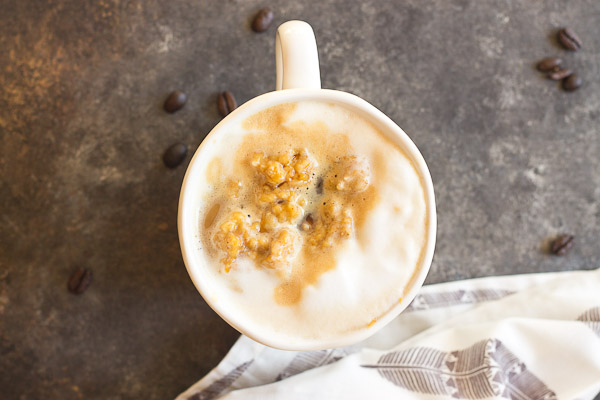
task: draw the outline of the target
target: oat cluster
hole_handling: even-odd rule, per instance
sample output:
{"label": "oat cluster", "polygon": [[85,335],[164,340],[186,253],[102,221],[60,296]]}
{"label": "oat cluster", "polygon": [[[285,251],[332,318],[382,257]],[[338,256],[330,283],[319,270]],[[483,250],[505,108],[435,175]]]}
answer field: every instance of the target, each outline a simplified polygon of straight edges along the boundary
{"label": "oat cluster", "polygon": [[[249,162],[255,172],[252,182],[230,181],[228,195],[235,200],[246,184],[254,191],[254,208],[259,210],[258,214],[250,215],[241,211],[234,211],[223,219],[213,237],[213,244],[221,251],[225,272],[229,271],[239,257],[245,255],[261,266],[288,272],[291,261],[304,244],[314,249],[330,248],[342,240],[351,236],[354,230],[354,224],[351,205],[347,205],[349,197],[366,189],[370,182],[370,169],[366,159],[354,156],[343,157],[324,170],[325,174],[319,178],[316,174],[318,163],[305,149],[298,151],[291,150],[273,155],[254,153]],[[313,185],[319,194],[319,205],[311,214],[306,211],[307,201],[305,197],[309,185]]]}

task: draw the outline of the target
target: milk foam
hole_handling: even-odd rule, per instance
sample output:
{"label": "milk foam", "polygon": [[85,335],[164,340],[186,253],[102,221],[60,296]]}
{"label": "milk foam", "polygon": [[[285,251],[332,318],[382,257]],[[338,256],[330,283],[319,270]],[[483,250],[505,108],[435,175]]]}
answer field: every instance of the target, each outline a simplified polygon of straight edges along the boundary
{"label": "milk foam", "polygon": [[[203,251],[210,290],[206,295],[226,309],[235,310],[241,324],[255,331],[266,332],[272,331],[289,337],[291,342],[296,338],[327,338],[368,326],[402,299],[420,262],[426,244],[427,224],[425,195],[421,179],[411,162],[402,151],[366,120],[341,106],[315,101],[304,101],[297,104],[287,123],[302,121],[309,123],[320,121],[329,128],[327,135],[345,135],[352,150],[352,154],[366,156],[376,173],[370,183],[378,190],[378,201],[352,237],[342,242],[336,250],[336,267],[320,275],[317,284],[305,286],[299,303],[291,305],[280,305],[275,302],[274,290],[282,281],[272,270],[258,267],[248,258],[240,258],[229,273],[223,273],[217,252]],[[238,160],[234,157],[247,133],[240,123],[226,125],[212,140],[212,154],[221,154],[219,158],[205,163],[207,182],[198,206],[199,248],[203,245],[204,226],[203,217],[211,203],[221,196],[223,178],[234,174]],[[285,138],[270,141],[273,148],[261,148],[266,153],[274,153],[295,147],[296,143]],[[309,143],[308,150],[320,161],[328,148],[311,148]]]}

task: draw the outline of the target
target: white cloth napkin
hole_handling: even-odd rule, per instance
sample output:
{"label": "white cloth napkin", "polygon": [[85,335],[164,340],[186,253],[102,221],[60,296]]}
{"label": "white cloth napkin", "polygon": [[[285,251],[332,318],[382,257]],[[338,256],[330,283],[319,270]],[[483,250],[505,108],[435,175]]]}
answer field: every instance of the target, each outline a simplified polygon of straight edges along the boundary
{"label": "white cloth napkin", "polygon": [[520,399],[592,399],[600,390],[600,269],[597,270],[493,277],[424,286],[407,310],[372,337],[354,346],[319,351],[297,352],[275,350],[241,336],[220,364],[206,376],[179,396],[176,400],[247,399],[345,399]]}

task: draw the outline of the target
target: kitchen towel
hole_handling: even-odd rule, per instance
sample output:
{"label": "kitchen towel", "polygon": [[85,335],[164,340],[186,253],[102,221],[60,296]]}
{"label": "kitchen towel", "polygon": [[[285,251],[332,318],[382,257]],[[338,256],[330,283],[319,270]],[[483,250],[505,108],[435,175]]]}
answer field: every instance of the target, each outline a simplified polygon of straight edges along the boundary
{"label": "kitchen towel", "polygon": [[580,271],[491,277],[424,286],[408,308],[388,325],[367,340],[349,347],[316,351],[285,351],[269,348],[242,335],[219,365],[206,376],[179,396],[175,400],[248,399],[311,399],[516,399],[523,400],[554,399],[592,399],[600,390],[600,269],[592,271]]}

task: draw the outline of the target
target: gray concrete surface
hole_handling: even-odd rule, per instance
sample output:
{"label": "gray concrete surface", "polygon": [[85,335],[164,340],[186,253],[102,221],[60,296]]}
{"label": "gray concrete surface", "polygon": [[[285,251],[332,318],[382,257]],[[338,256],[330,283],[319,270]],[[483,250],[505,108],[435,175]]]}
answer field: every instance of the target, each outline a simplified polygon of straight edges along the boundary
{"label": "gray concrete surface", "polygon": [[[430,283],[489,275],[596,268],[600,262],[600,165],[600,1],[461,0],[256,2],[252,1],[119,0],[90,2],[59,0],[50,2],[0,0],[0,399],[170,399],[214,367],[237,337],[237,333],[212,312],[195,290],[182,264],[176,230],[177,200],[185,165],[170,171],[161,164],[162,151],[173,142],[184,141],[193,151],[219,119],[215,101],[217,91],[232,90],[240,103],[274,88],[274,42],[276,25],[290,19],[304,19],[314,26],[318,42],[323,86],[357,93],[387,114],[413,138],[430,166],[437,195],[439,225],[437,250],[429,278]],[[558,54],[585,79],[583,88],[567,94],[533,69],[537,59]],[[93,269],[95,282],[83,296],[67,293],[66,282],[76,265]],[[569,25],[583,38],[583,50],[572,54],[560,49],[552,39],[557,27]],[[563,258],[547,255],[547,241],[562,231],[576,234],[576,246]],[[263,35],[248,29],[252,15],[266,3],[275,10],[275,24]],[[171,116],[160,109],[167,94],[176,88],[186,91],[190,99],[183,110]]]}

